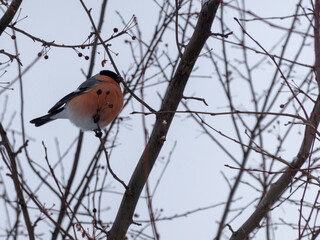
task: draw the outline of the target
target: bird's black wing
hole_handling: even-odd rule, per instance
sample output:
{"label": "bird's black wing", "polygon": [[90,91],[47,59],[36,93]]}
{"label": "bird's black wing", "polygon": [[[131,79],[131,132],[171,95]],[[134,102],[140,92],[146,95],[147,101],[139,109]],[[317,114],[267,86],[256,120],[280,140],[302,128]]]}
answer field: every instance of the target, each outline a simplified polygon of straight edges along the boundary
{"label": "bird's black wing", "polygon": [[64,97],[55,104],[48,112],[48,113],[52,113],[57,111],[58,110],[65,104],[73,98],[86,92],[93,88],[93,87],[101,82],[101,81],[95,78],[95,76],[90,78],[81,84],[76,91],[72,92]]}

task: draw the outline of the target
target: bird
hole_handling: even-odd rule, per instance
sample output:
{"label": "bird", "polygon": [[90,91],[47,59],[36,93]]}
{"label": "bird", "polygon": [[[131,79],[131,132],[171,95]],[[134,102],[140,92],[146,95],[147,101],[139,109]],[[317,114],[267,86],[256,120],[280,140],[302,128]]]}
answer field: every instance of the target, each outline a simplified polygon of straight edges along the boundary
{"label": "bird", "polygon": [[84,131],[95,131],[97,138],[102,136],[101,130],[109,124],[116,118],[123,106],[123,94],[120,87],[121,77],[115,73],[109,70],[103,70],[98,74],[97,74],[83,82],[77,89],[61,99],[50,109],[46,115],[33,119],[29,122],[38,127],[57,119],[68,119],[75,125]]}

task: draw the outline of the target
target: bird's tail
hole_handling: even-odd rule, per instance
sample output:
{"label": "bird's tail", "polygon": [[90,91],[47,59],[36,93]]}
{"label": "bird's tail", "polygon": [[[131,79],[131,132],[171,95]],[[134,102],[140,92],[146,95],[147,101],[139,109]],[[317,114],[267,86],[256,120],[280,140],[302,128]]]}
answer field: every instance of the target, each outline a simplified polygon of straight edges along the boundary
{"label": "bird's tail", "polygon": [[42,116],[34,119],[29,122],[33,124],[37,127],[41,126],[51,121],[55,120],[56,119],[52,118],[53,114],[49,114]]}
{"label": "bird's tail", "polygon": [[59,109],[53,112],[48,114],[34,119],[29,122],[33,124],[37,127],[41,126],[47,123],[56,119],[55,115],[63,110],[63,108],[62,108],[60,109]]}

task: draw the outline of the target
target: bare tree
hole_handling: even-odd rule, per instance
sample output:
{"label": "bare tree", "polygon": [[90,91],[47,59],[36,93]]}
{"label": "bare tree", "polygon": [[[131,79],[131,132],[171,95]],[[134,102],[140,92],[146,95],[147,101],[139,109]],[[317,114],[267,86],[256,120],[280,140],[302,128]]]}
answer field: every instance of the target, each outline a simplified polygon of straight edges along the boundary
{"label": "bare tree", "polygon": [[[127,20],[122,11],[115,12],[123,27],[105,26],[104,21],[113,10],[108,7],[108,0],[102,0],[99,9],[89,7],[94,4],[82,0],[78,2],[88,28],[82,27],[88,38],[71,44],[46,39],[21,26],[26,20],[21,11],[26,1],[0,1],[3,14],[0,20],[0,37],[14,46],[5,45],[0,51],[0,106],[0,154],[1,158],[0,183],[4,222],[0,234],[5,239],[81,239],[160,239],[168,227],[183,217],[203,214],[203,223],[193,223],[195,233],[199,226],[208,223],[206,230],[212,239],[280,239],[289,229],[296,239],[317,239],[320,232],[318,220],[320,190],[318,152],[320,104],[319,96],[320,76],[319,21],[320,1],[300,1],[285,3],[295,7],[294,12],[287,8],[284,15],[261,16],[253,5],[241,0],[227,2],[219,0],[189,1],[152,1],[157,14],[154,26],[148,25],[148,35],[136,15]],[[89,158],[85,135],[81,130],[69,144],[61,147],[61,141],[56,140],[57,158],[52,155],[52,146],[43,141],[33,151],[29,141],[34,141],[33,133],[27,124],[26,114],[30,100],[25,94],[28,88],[27,73],[46,60],[50,61],[50,54],[56,51],[84,60],[87,71],[82,70],[83,80],[91,77],[99,65],[112,69],[121,77],[125,100],[122,112],[116,120],[105,129],[102,137],[92,144],[94,151]],[[198,150],[197,139],[193,139],[192,151],[197,152],[197,165],[203,159],[213,159],[225,183],[204,182],[201,187],[212,190],[216,197],[211,204],[171,215],[165,215],[155,202],[155,194],[165,178],[171,162],[182,156],[175,146],[180,145],[188,152],[183,133],[176,130],[180,118],[186,119],[205,142],[205,152]],[[120,146],[122,130],[136,124],[129,116],[140,116],[142,131],[137,134],[145,140],[138,158],[133,172],[125,176],[117,172],[113,162],[116,151],[126,152],[126,146]],[[36,51],[32,60],[28,62],[24,60],[29,53],[20,38],[31,40],[43,50]],[[125,48],[131,57],[127,67],[123,69],[118,57],[120,48]],[[19,98],[13,112],[10,104],[11,92],[18,92]],[[137,204],[145,199],[146,213],[140,215],[137,211]],[[212,214],[215,224],[205,217],[214,208],[218,213]],[[111,208],[117,209],[114,216],[104,214]],[[180,186],[186,193],[196,186]],[[54,205],[46,204],[47,195],[54,200]],[[166,155],[165,162],[161,162],[161,153]],[[17,76],[11,82],[7,75]],[[81,161],[84,157],[87,161],[85,166]],[[66,160],[73,163],[66,167]],[[42,164],[34,158],[42,158]],[[216,155],[210,155],[213,148]],[[220,185],[226,186],[220,192]],[[195,90],[190,93],[188,86]],[[152,170],[159,172],[153,176]],[[280,212],[288,213],[287,217]],[[208,170],[203,166],[204,173]]]}

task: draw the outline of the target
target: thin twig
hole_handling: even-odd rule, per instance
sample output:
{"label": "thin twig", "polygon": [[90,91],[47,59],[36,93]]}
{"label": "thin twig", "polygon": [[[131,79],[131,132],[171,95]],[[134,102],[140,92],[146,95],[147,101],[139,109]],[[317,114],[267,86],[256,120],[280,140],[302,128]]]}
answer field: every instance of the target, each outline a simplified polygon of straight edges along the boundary
{"label": "thin twig", "polygon": [[100,136],[99,138],[103,152],[104,152],[107,164],[108,169],[115,180],[116,180],[127,190],[129,190],[128,186],[115,174],[111,167],[109,159],[108,153]]}

